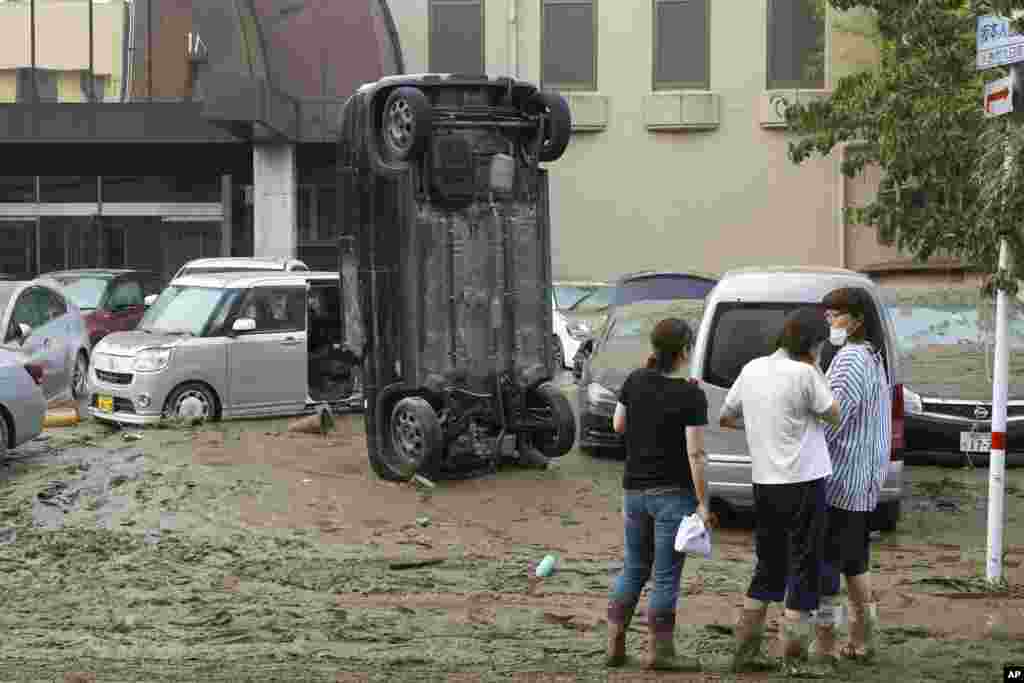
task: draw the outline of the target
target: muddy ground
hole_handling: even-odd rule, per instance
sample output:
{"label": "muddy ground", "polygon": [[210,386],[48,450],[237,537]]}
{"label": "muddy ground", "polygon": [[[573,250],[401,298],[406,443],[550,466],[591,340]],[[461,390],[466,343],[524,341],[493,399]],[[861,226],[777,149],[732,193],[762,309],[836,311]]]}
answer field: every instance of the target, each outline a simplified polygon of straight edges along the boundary
{"label": "muddy ground", "polygon": [[[368,469],[360,416],[339,418],[336,431],[327,437],[288,434],[285,421],[242,421],[185,430],[145,429],[137,441],[93,423],[54,430],[10,455],[0,467],[0,681],[221,681],[774,680],[776,673],[736,677],[726,673],[734,613],[750,575],[753,555],[749,528],[732,528],[715,533],[713,558],[687,560],[677,646],[702,658],[707,674],[644,676],[634,656],[624,671],[610,675],[602,668],[607,584],[621,563],[620,462],[570,454],[546,471],[507,468],[483,479],[439,484],[433,491],[382,482]],[[884,650],[874,665],[844,667],[827,678],[854,681],[1000,681],[1004,663],[1024,662],[1024,533],[1024,470],[1010,470],[1007,503],[1007,586],[994,593],[983,583],[987,471],[916,467],[901,528],[875,542],[874,555]],[[541,581],[531,578],[537,562],[548,552],[559,557],[559,572]],[[643,614],[634,623],[628,648],[638,656],[646,636]]]}

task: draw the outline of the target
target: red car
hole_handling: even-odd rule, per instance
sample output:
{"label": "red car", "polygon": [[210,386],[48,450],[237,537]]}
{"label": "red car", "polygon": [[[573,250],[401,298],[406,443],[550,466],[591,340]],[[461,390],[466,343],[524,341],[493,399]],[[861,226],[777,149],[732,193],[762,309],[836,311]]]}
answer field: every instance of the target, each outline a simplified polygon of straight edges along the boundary
{"label": "red car", "polygon": [[160,292],[156,274],[146,271],[130,269],[81,269],[53,272],[42,275],[39,278],[56,282],[67,297],[71,299],[80,309],[87,328],[91,347],[110,332],[134,330],[146,311],[145,296]]}

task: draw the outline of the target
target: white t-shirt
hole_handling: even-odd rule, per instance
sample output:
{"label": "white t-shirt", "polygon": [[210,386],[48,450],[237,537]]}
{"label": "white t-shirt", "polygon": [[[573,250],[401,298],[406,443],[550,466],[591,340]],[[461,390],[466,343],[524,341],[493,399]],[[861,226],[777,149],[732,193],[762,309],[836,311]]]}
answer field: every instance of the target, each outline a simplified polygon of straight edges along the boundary
{"label": "white t-shirt", "polygon": [[726,398],[722,410],[722,416],[742,417],[752,461],[752,482],[758,484],[783,484],[810,481],[831,475],[832,470],[822,422],[817,417],[830,409],[834,400],[823,373],[815,366],[792,359],[781,349],[771,355],[754,359],[745,365]]}

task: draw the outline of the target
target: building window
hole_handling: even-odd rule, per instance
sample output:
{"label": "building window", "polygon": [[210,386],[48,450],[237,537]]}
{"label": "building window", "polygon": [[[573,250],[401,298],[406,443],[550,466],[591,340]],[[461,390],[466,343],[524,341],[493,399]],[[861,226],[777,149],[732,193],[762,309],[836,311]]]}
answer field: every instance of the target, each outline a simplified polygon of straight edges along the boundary
{"label": "building window", "polygon": [[105,98],[105,94],[108,77],[100,75],[94,75],[91,80],[92,84],[92,92],[90,92],[90,79],[88,70],[80,71],[80,80],[82,95],[82,101],[87,102],[93,101],[98,102],[103,102]]}
{"label": "building window", "polygon": [[821,89],[825,88],[825,4],[819,0],[768,0],[767,41],[767,86],[768,90],[794,88]]}
{"label": "building window", "polygon": [[654,89],[691,89],[706,90],[710,88],[709,64],[709,36],[710,32],[709,9],[709,0],[654,0]]}
{"label": "building window", "polygon": [[323,242],[333,242],[339,235],[338,208],[336,187],[330,185],[304,184],[298,187],[298,240],[300,244]]}
{"label": "building window", "polygon": [[[58,72],[53,70],[38,68],[35,70],[39,101],[46,102],[58,102]],[[17,68],[17,102],[29,102],[33,101],[32,82],[32,68]]]}
{"label": "building window", "polygon": [[542,0],[543,6],[542,72],[541,77],[544,88],[560,90],[597,90],[596,56],[597,46],[597,29],[596,0]]}
{"label": "building window", "polygon": [[429,47],[429,70],[436,73],[485,74],[483,36],[483,9],[481,0],[430,0]]}

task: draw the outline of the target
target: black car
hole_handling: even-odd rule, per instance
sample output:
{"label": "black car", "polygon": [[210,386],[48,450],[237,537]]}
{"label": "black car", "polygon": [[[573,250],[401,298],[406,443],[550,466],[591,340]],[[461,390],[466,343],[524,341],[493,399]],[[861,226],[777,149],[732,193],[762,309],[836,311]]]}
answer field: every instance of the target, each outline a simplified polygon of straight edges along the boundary
{"label": "black car", "polygon": [[[993,305],[988,301],[979,306],[975,290],[941,290],[922,294],[907,292],[889,292],[889,310],[905,361],[904,394],[906,451],[906,462],[988,465],[991,441],[993,350]],[[1010,359],[1007,415],[1007,464],[1024,464],[1024,355],[1024,311],[1019,302],[1013,304],[1009,323]]]}
{"label": "black car", "polygon": [[[715,278],[701,274],[667,271],[643,271],[628,274],[618,279],[613,288],[606,290],[602,293],[600,303],[603,323],[610,319],[617,307],[648,301],[669,301],[682,299],[703,300],[718,282]],[[584,366],[592,352],[595,340],[601,335],[601,325],[594,325],[594,338],[582,342],[573,359],[573,371],[575,379],[580,380],[583,374]],[[594,306],[598,304],[598,299],[589,301],[585,298],[576,304],[581,307]]]}
{"label": "black car", "polygon": [[622,436],[612,430],[612,420],[619,391],[626,377],[635,369],[642,366],[651,352],[650,333],[657,322],[670,316],[686,319],[696,332],[703,313],[704,299],[681,299],[672,301],[642,302],[618,306],[606,325],[600,338],[596,340],[595,349],[584,368],[581,383],[577,394],[579,421],[578,445],[583,452],[592,454],[598,450],[621,450],[623,446]]}

